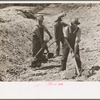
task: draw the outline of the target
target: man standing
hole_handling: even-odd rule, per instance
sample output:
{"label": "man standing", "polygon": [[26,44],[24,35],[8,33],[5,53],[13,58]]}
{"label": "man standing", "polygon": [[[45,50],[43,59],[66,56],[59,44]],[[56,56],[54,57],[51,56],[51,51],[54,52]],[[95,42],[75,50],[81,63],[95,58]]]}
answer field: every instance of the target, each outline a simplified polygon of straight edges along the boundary
{"label": "man standing", "polygon": [[[49,35],[50,39],[52,39],[52,35],[51,37],[50,33],[47,28],[43,25],[43,21],[44,19],[43,15],[41,15],[37,16],[36,20],[37,18],[37,23],[38,23],[35,27],[33,33],[34,33],[33,36],[33,57],[36,55],[39,50],[43,47],[44,43],[44,31]],[[44,48],[38,55],[36,58],[36,59],[39,64],[38,63],[39,67],[41,64],[44,50]],[[48,50],[46,46],[47,52]]]}
{"label": "man standing", "polygon": [[76,18],[71,21],[71,25],[69,26],[65,29],[65,35],[66,33],[65,41],[67,38],[68,44],[67,42],[66,44],[66,40],[63,46],[63,54],[61,62],[61,68],[62,72],[64,70],[66,70],[66,63],[68,56],[70,48],[69,49],[68,42],[69,43],[71,47],[74,51],[75,56],[74,54],[74,56],[76,61],[76,63],[78,67],[79,71],[81,71],[81,63],[79,51],[79,44],[81,36],[81,31],[79,27],[77,26],[80,24],[78,20],[78,18]]}
{"label": "man standing", "polygon": [[54,27],[54,32],[56,44],[56,56],[59,56],[60,48],[60,41],[63,45],[64,41],[64,36],[63,31],[63,27],[67,27],[65,26],[69,25],[63,22],[62,23],[62,19],[60,19],[66,15],[65,13],[62,13],[57,19],[55,22]]}

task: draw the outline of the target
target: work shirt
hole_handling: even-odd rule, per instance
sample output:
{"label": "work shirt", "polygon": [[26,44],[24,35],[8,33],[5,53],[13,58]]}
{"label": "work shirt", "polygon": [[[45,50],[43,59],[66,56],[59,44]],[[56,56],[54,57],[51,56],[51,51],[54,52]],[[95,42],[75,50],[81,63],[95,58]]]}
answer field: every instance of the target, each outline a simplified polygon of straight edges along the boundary
{"label": "work shirt", "polygon": [[73,27],[69,26],[65,28],[64,38],[65,37],[66,37],[72,47],[74,47],[75,42],[78,43],[81,41],[81,31],[79,27],[71,28]]}
{"label": "work shirt", "polygon": [[59,40],[59,38],[64,36],[63,31],[63,27],[66,27],[68,25],[66,23],[62,22],[55,22],[54,27],[54,32],[56,41],[57,40]]}
{"label": "work shirt", "polygon": [[34,27],[33,33],[35,33],[32,35],[36,35],[38,38],[41,44],[42,45],[44,41],[44,31],[49,34],[50,34],[50,33],[44,25],[41,26],[37,25]]}
{"label": "work shirt", "polygon": [[[75,31],[77,30],[75,28],[72,32],[71,27],[65,27],[64,37],[68,37],[69,32],[72,33]],[[81,39],[81,29],[78,27],[77,26],[78,30],[76,33],[76,38],[77,36],[76,42],[79,41],[80,43]]]}

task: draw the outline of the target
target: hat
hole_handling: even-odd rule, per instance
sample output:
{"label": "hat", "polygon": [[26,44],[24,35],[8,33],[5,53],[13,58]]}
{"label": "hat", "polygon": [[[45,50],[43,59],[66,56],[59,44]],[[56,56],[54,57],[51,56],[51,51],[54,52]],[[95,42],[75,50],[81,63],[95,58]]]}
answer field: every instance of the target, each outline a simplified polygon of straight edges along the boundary
{"label": "hat", "polygon": [[39,20],[44,20],[44,19],[43,15],[39,15],[39,17],[38,15],[36,19]]}
{"label": "hat", "polygon": [[76,19],[72,19],[71,23],[73,23],[77,25],[81,24],[80,23],[78,19],[79,18],[74,18]]}
{"label": "hat", "polygon": [[67,15],[65,14],[67,13],[63,12],[59,15],[58,16],[58,17],[56,21],[54,22],[61,21],[63,20],[61,18]]}

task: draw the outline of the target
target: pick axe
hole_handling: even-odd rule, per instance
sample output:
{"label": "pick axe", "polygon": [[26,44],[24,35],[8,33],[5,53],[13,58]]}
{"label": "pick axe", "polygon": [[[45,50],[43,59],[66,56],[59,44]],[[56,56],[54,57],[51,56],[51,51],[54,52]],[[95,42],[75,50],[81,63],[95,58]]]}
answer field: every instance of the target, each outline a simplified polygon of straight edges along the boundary
{"label": "pick axe", "polygon": [[[75,56],[79,57],[80,56],[76,55],[74,51],[70,45],[70,44],[67,39],[66,37],[65,41],[70,49],[73,53],[75,55],[74,58]],[[76,64],[75,66],[76,71],[78,75],[79,77],[81,74]]]}

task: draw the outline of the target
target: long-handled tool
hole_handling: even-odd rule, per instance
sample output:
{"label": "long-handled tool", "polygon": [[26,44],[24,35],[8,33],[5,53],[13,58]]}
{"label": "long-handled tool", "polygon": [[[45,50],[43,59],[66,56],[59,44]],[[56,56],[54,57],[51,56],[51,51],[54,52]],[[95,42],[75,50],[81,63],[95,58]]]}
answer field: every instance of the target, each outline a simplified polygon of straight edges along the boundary
{"label": "long-handled tool", "polygon": [[[48,43],[51,41],[49,39],[42,47],[36,54],[34,57],[35,59],[38,55],[44,48],[47,44]],[[56,40],[52,42],[48,47],[49,47],[54,44],[57,40]],[[64,36],[62,36],[58,38],[58,40],[62,38]]]}
{"label": "long-handled tool", "polygon": [[47,41],[46,41],[40,49],[33,58],[31,63],[30,67],[33,67],[31,68],[38,66],[38,67],[42,65],[39,63],[38,64],[37,57],[40,53],[45,47],[50,40]]}
{"label": "long-handled tool", "polygon": [[[68,46],[75,56],[79,57],[80,56],[76,55],[74,51],[70,45],[70,44],[67,39],[68,38],[65,38],[65,42],[66,42]],[[78,68],[76,64],[75,67],[75,68],[78,75],[79,76],[82,74],[80,73]]]}
{"label": "long-handled tool", "polygon": [[49,40],[45,43],[44,44],[36,54],[34,57],[34,59],[38,56],[43,49],[44,49],[48,42],[50,42],[50,40]]}
{"label": "long-handled tool", "polygon": [[59,39],[54,41],[47,47],[49,47],[59,40],[63,37],[65,36],[62,36],[58,38]]}

